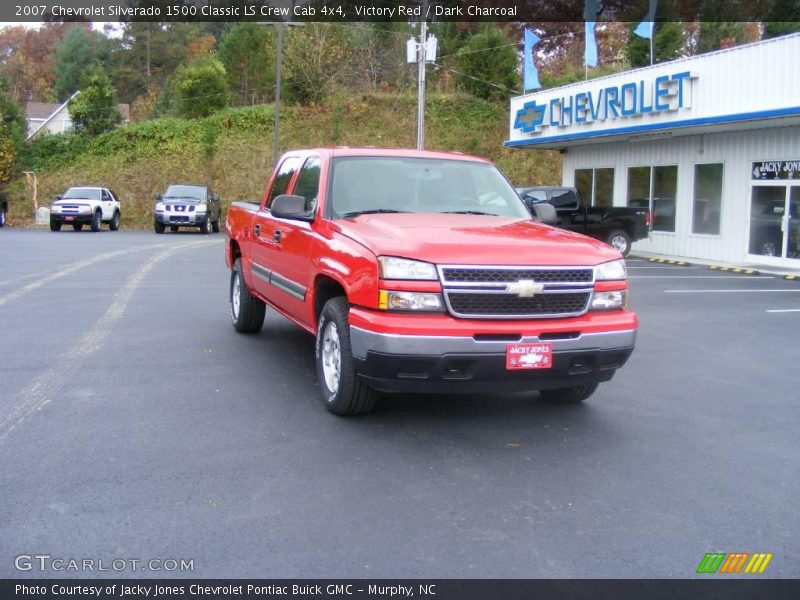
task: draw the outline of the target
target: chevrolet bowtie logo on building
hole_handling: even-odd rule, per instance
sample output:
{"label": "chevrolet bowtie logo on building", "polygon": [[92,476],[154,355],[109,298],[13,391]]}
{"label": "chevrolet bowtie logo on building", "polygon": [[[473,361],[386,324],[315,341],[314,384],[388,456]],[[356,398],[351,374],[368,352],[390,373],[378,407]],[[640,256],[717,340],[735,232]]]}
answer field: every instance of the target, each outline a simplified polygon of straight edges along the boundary
{"label": "chevrolet bowtie logo on building", "polygon": [[736,574],[740,573],[755,574],[762,574],[773,557],[773,553],[706,553],[697,568],[696,572],[700,574]]}
{"label": "chevrolet bowtie logo on building", "polygon": [[525,103],[523,107],[517,113],[515,121],[514,128],[519,129],[525,133],[530,133],[535,131],[544,121],[546,105],[539,105],[534,101]]}
{"label": "chevrolet bowtie logo on building", "polygon": [[537,283],[532,280],[521,280],[510,284],[506,288],[506,292],[510,294],[515,294],[522,298],[530,298],[544,290],[544,285],[540,283]]}

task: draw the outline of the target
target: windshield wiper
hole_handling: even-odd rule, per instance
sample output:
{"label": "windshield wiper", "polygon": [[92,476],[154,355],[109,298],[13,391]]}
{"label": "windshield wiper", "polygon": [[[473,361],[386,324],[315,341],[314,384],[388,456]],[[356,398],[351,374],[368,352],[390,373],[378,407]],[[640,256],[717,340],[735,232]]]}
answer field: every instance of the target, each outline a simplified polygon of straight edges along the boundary
{"label": "windshield wiper", "polygon": [[343,218],[351,218],[362,215],[367,214],[379,214],[402,213],[407,213],[410,211],[406,211],[391,209],[383,209],[371,209],[359,211],[354,211],[345,213],[340,216]]}
{"label": "windshield wiper", "polygon": [[500,216],[498,214],[471,210],[463,210],[461,211],[446,211],[442,214],[462,214],[473,215],[494,216]]}

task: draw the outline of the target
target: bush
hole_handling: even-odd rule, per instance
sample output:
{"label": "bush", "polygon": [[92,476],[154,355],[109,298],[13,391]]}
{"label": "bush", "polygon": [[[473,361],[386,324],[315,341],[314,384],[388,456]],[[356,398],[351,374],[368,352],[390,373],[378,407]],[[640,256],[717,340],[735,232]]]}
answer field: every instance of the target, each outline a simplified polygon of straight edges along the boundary
{"label": "bush", "polygon": [[115,128],[122,120],[116,101],[116,94],[104,69],[98,66],[93,69],[84,76],[81,81],[81,92],[69,103],[69,110],[74,126],[75,132],[95,136]]}
{"label": "bush", "polygon": [[225,68],[217,59],[207,56],[201,56],[190,63],[178,69],[173,82],[174,89],[178,96],[177,111],[180,116],[191,118],[205,117],[227,106],[228,102],[228,84]]}

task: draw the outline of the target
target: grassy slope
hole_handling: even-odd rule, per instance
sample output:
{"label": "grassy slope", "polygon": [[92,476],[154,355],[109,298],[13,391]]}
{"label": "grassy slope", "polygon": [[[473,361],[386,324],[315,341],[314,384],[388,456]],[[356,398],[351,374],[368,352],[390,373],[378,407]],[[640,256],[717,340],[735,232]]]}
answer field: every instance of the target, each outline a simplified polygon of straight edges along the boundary
{"label": "grassy slope", "polygon": [[[208,181],[221,196],[225,205],[232,199],[258,199],[272,167],[272,105],[229,110],[202,120],[158,119],[130,125],[100,137],[89,144],[76,144],[43,158],[41,152],[34,165],[37,176],[39,205],[48,205],[53,197],[71,185],[92,183],[107,185],[118,192],[123,202],[123,228],[150,228],[155,194],[164,190],[168,183],[177,181],[198,182]],[[561,160],[557,153],[542,151],[508,150],[501,145],[508,135],[508,105],[487,103],[467,97],[430,95],[426,104],[426,148],[431,149],[461,151],[486,157],[496,162],[515,185],[558,184],[561,179]],[[329,101],[314,107],[285,106],[282,112],[281,145],[283,149],[337,144],[354,146],[411,147],[415,145],[415,101],[413,97],[383,94]],[[20,178],[9,189],[11,197],[10,225],[25,226],[32,224],[30,192]]]}

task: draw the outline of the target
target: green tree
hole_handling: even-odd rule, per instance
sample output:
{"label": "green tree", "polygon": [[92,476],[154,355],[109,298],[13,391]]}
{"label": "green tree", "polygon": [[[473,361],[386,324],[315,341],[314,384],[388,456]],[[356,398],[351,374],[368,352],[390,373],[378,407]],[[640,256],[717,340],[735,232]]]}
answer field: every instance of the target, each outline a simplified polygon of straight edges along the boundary
{"label": "green tree", "polygon": [[70,95],[79,89],[80,82],[85,73],[93,69],[98,64],[108,64],[110,56],[110,45],[107,39],[101,34],[90,31],[80,25],[76,25],[69,31],[61,42],[56,46],[54,59],[55,77],[54,91],[57,98],[62,101],[66,100]]}
{"label": "green tree", "polygon": [[91,136],[95,136],[110,130],[117,126],[121,122],[122,117],[117,107],[116,94],[108,75],[102,67],[97,66],[82,77],[80,93],[70,102],[69,108],[70,114],[76,133],[84,133]]}
{"label": "green tree", "polygon": [[765,23],[764,30],[764,38],[770,38],[780,36],[795,32],[800,31],[800,1],[796,0],[774,0],[769,13],[769,21]]}
{"label": "green tree", "polygon": [[478,33],[470,36],[458,52],[459,63],[457,80],[460,86],[471,94],[484,99],[507,98],[521,87],[517,68],[519,59],[517,51],[505,34],[494,25],[487,25]]}
{"label": "green tree", "polygon": [[180,116],[195,118],[207,116],[227,106],[228,102],[228,86],[226,72],[222,63],[215,58],[208,55],[204,55],[197,58],[187,65],[180,67],[176,73],[173,82],[173,86],[177,96],[177,111]]}
{"label": "green tree", "polygon": [[[684,54],[686,38],[682,23],[666,21],[667,22],[656,22],[654,28],[653,46],[654,56],[654,63],[672,60]],[[635,24],[631,29],[629,42],[627,48],[627,57],[632,67],[646,66],[650,64],[650,43],[648,39],[639,37],[632,32]]]}
{"label": "green tree", "polygon": [[291,97],[302,103],[321,101],[329,92],[335,84],[351,82],[354,74],[346,68],[352,64],[353,49],[350,29],[327,23],[307,23],[302,27],[293,27],[286,32],[284,46],[284,64],[287,87]]}
{"label": "green tree", "polygon": [[273,28],[255,23],[239,23],[228,29],[220,40],[218,56],[225,68],[231,90],[236,91],[242,104],[262,102],[272,97],[275,78],[274,66],[275,62],[274,49],[275,45]]}
{"label": "green tree", "polygon": [[24,143],[25,131],[25,120],[21,109],[14,101],[10,99],[8,93],[10,85],[8,78],[0,78],[0,114],[2,118],[0,122],[0,186],[4,185],[10,181],[14,175],[17,163],[17,159]]}

